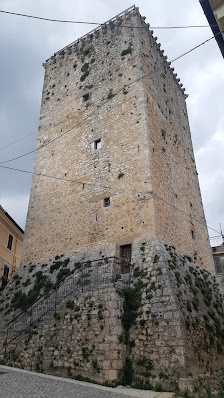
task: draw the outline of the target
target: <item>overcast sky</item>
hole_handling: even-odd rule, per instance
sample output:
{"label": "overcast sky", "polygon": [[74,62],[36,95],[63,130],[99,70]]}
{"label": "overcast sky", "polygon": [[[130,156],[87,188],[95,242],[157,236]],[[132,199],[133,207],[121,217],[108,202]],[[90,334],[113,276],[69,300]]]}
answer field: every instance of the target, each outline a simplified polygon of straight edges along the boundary
{"label": "overcast sky", "polygon": [[[35,149],[39,117],[44,70],[42,63],[61,48],[67,45],[95,27],[90,25],[80,25],[46,22],[0,13],[0,47],[1,51],[0,74],[0,129],[1,133],[0,148],[0,162]],[[223,168],[224,150],[224,105],[223,101],[224,85],[224,62],[215,39],[211,41],[172,64],[189,95],[187,102],[190,124],[207,224],[219,232],[221,222],[224,231],[224,172]],[[48,18],[87,21],[102,23],[113,17],[134,4],[128,0],[62,0],[0,0],[0,9],[15,12],[40,16]],[[208,24],[198,0],[140,0],[135,4],[151,26],[166,26],[201,25]],[[23,229],[25,225],[31,182],[30,175],[0,168],[0,203]],[[201,29],[165,30],[153,30],[170,61],[212,36],[211,28],[200,28]],[[30,155],[19,160],[4,165],[32,171],[34,156]],[[213,244],[220,244],[220,239],[212,239]],[[216,232],[209,230],[209,236],[217,236]],[[27,136],[13,145],[8,144]]]}

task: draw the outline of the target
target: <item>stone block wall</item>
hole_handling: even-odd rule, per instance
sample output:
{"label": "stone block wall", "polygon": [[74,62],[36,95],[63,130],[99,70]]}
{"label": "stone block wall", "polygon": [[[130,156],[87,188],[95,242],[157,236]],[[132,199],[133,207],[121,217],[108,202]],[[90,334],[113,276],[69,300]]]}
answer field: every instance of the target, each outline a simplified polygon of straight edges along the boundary
{"label": "stone block wall", "polygon": [[66,377],[79,374],[83,376],[102,382],[106,380],[111,381],[118,379],[123,365],[123,361],[125,354],[124,346],[119,341],[119,337],[122,332],[121,320],[122,306],[122,301],[119,296],[113,288],[106,288],[95,291],[93,296],[89,291],[66,302],[66,304],[59,308],[56,313],[49,315],[28,333],[18,338],[16,342],[11,343],[8,351],[9,361],[14,359],[15,364],[29,370],[44,372]]}
{"label": "stone block wall", "polygon": [[[172,246],[164,245],[161,240],[149,240],[145,239],[140,241],[133,254],[134,263],[133,279],[129,289],[120,278],[116,282],[116,286],[107,285],[69,296],[57,310],[50,313],[27,334],[23,334],[7,347],[7,363],[38,371],[71,377],[84,377],[101,382],[120,382],[148,388],[161,384],[165,389],[175,389],[180,378],[189,379],[193,389],[203,384],[205,376],[209,386],[219,386],[222,378],[221,370],[223,359],[224,324],[223,296],[215,279],[211,274],[197,266],[190,257],[181,254]],[[35,274],[39,268],[45,270],[45,274],[56,281],[57,270],[49,274],[49,267],[39,264],[30,272],[33,263],[23,269],[24,281],[29,275],[35,284]],[[16,288],[16,279],[11,281],[4,292],[4,304],[7,297],[9,302],[1,312],[1,325],[3,325],[10,304],[9,295],[11,290]],[[1,351],[3,356],[4,349],[2,337],[1,342]],[[17,313],[11,312],[8,319]],[[32,285],[23,289],[32,289]],[[71,262],[70,269],[75,265]]]}

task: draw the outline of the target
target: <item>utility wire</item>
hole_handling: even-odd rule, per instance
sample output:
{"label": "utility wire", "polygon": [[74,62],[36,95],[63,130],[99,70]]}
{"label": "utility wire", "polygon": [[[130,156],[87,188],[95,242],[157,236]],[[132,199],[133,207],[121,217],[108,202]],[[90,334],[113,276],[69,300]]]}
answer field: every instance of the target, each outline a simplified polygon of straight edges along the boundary
{"label": "utility wire", "polygon": [[[67,130],[63,133],[48,142],[48,143],[44,144],[37,148],[24,154],[8,160],[0,162],[0,164],[4,164],[24,157],[36,152],[41,149],[47,146],[51,143],[55,141],[71,131],[75,128],[79,126],[87,120],[94,114],[102,108],[110,99],[107,99],[103,102],[98,106],[97,106],[95,110],[78,123]],[[196,46],[179,56],[170,61],[169,64],[176,61],[181,58],[210,41],[223,32],[220,32]],[[147,77],[156,73],[160,70],[164,69],[164,65],[154,71],[144,75],[129,83],[124,86],[129,87],[134,84]],[[117,96],[122,90],[123,92],[123,87],[113,94],[113,97]]]}
{"label": "utility wire", "polygon": [[[20,169],[10,167],[6,166],[0,166],[0,168],[2,168],[20,172],[28,174],[34,174],[43,177],[70,182],[76,183],[81,185],[86,184],[84,185],[95,186],[99,186],[108,189],[115,189],[110,187],[99,184],[100,185],[93,183],[84,183],[76,180],[68,179],[61,177],[57,177],[48,175]],[[152,191],[146,192],[146,193],[162,201],[176,210],[180,212],[185,215],[191,219],[192,219],[215,232],[220,234],[220,238],[222,236],[220,232],[209,226],[207,224],[192,216],[175,206],[171,203],[167,201],[163,198],[156,194]],[[149,200],[151,200],[151,198],[147,198],[149,199],[144,199],[144,201]]]}
{"label": "utility wire", "polygon": [[106,186],[102,184],[89,183],[85,181],[84,182],[76,180],[64,178],[65,177],[58,177],[40,173],[15,168],[6,166],[2,166],[0,165],[1,168],[12,170],[28,174],[32,174],[40,176],[63,181],[72,182],[83,186],[96,186],[107,189],[115,189],[109,186]]}
{"label": "utility wire", "polygon": [[[182,210],[178,208],[174,205],[171,203],[170,203],[163,198],[153,192],[152,191],[152,195],[162,201],[170,206],[175,209],[194,220],[210,229],[215,232],[218,233],[220,232],[216,230],[211,227],[210,228],[207,224],[192,216]],[[221,232],[220,235],[221,237]]]}
{"label": "utility wire", "polygon": [[[42,145],[38,148],[37,148],[32,151],[28,152],[25,154],[15,158],[1,162],[0,163],[1,164],[10,162],[14,160],[20,159],[20,158],[31,154],[37,151],[45,146],[46,146],[57,139],[61,137],[68,132],[69,132],[74,128],[77,126],[73,126],[70,130],[67,131],[50,141],[44,145]],[[224,32],[223,30],[222,32],[218,33],[210,38],[206,40],[202,43],[183,54],[176,58],[171,61],[170,62],[170,63],[174,62],[193,51],[200,47],[209,41],[213,39],[218,35]],[[126,87],[130,86],[130,85],[135,83],[142,79],[143,79],[148,76],[157,72],[161,69],[163,69],[163,66],[155,71],[149,74],[147,74],[132,82],[127,84]],[[33,134],[35,134],[35,132],[30,134],[29,134],[1,148],[0,147],[0,151],[5,148],[16,143],[16,142],[20,141],[29,136]],[[113,95],[115,96],[117,93]],[[91,113],[90,117],[92,115]]]}
{"label": "utility wire", "polygon": [[[55,19],[42,17],[24,14],[18,13],[2,10],[0,10],[1,13],[29,18],[47,21],[52,22],[66,23],[75,24],[84,24],[101,26],[105,26],[105,23],[91,22],[82,21],[66,20]],[[151,27],[150,25],[150,29],[176,29],[195,28],[207,28],[215,26],[219,26],[217,25],[187,25],[185,26],[159,26]],[[137,28],[141,29],[144,27],[140,26],[121,25],[118,27],[133,28]],[[146,28],[148,29],[147,25]]]}
{"label": "utility wire", "polygon": [[17,140],[10,143],[0,148],[0,151],[12,145],[13,145],[18,142],[32,135],[37,133],[36,131],[34,132],[29,134],[22,137]]}

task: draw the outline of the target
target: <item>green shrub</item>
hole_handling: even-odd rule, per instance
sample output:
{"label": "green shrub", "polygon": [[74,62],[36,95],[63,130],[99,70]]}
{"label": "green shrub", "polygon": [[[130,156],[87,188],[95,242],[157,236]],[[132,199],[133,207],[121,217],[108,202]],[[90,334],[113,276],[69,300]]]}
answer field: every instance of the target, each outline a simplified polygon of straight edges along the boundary
{"label": "green shrub", "polygon": [[124,56],[128,54],[131,54],[132,50],[131,47],[128,47],[128,48],[124,50],[121,52],[121,56]]}
{"label": "green shrub", "polygon": [[153,261],[153,265],[154,264],[158,263],[160,257],[156,254],[154,257]]}
{"label": "green shrub", "polygon": [[98,373],[100,373],[100,369],[97,359],[94,359],[92,362],[92,366],[94,370]]}
{"label": "green shrub", "polygon": [[62,261],[54,261],[52,265],[51,263],[50,269],[50,273],[52,273],[56,270],[60,268],[60,266],[64,264],[64,262]]}
{"label": "green shrub", "polygon": [[31,273],[35,268],[36,266],[34,263],[33,265],[31,264],[29,268],[29,272]]}
{"label": "green shrub", "polygon": [[75,306],[74,301],[70,300],[71,301],[67,301],[66,304],[66,308],[69,309],[74,310]]}
{"label": "green shrub", "polygon": [[122,385],[131,385],[133,380],[134,371],[132,361],[130,357],[127,357],[125,361],[125,363],[123,369]]}
{"label": "green shrub", "polygon": [[153,390],[153,387],[148,380],[144,380],[140,378],[135,378],[134,382],[132,384],[132,388],[144,390]]}
{"label": "green shrub", "polygon": [[80,78],[80,81],[84,81],[85,79],[89,74],[89,63],[86,63],[82,66],[81,71],[83,73]]}
{"label": "green shrub", "polygon": [[66,258],[63,263],[63,267],[65,267],[69,264],[70,260],[70,258]]}
{"label": "green shrub", "polygon": [[185,321],[186,328],[189,329],[190,327],[190,320],[188,317]]}
{"label": "green shrub", "polygon": [[98,318],[99,320],[103,320],[104,318],[102,313],[99,309],[98,314]]}
{"label": "green shrub", "polygon": [[62,268],[64,269],[61,269],[57,275],[57,282],[61,281],[62,279],[70,273],[70,269],[66,268]]}
{"label": "green shrub", "polygon": [[208,315],[212,318],[214,319],[215,317],[215,312],[212,308],[208,308]]}
{"label": "green shrub", "polygon": [[108,95],[107,96],[107,100],[112,99],[113,98],[115,94],[113,94],[112,89],[110,89]]}
{"label": "green shrub", "polygon": [[123,171],[122,173],[121,171],[118,175],[118,179],[121,179],[124,175]]}
{"label": "green shrub", "polygon": [[151,360],[144,357],[140,358],[137,362],[137,365],[140,366],[142,366],[146,368],[146,370],[150,371],[151,370],[153,369],[153,362]]}
{"label": "green shrub", "polygon": [[87,361],[88,363],[89,361],[89,357],[90,353],[88,347],[82,347],[82,353],[83,359]]}
{"label": "green shrub", "polygon": [[72,375],[71,369],[70,365],[67,369],[68,377],[71,377]]}
{"label": "green shrub", "polygon": [[166,131],[162,129],[161,130],[161,135],[165,141],[166,138]]}
{"label": "green shrub", "polygon": [[194,296],[192,300],[192,304],[195,310],[198,311],[199,304],[199,300],[197,296]]}
{"label": "green shrub", "polygon": [[192,309],[191,304],[189,300],[187,300],[186,305],[188,311],[191,312],[192,312]]}
{"label": "green shrub", "polygon": [[123,326],[126,332],[128,331],[136,319],[138,315],[138,310],[141,304],[141,290],[142,284],[139,280],[138,282],[134,288],[125,288],[124,291],[124,302],[123,306],[124,312],[123,310],[122,320]]}

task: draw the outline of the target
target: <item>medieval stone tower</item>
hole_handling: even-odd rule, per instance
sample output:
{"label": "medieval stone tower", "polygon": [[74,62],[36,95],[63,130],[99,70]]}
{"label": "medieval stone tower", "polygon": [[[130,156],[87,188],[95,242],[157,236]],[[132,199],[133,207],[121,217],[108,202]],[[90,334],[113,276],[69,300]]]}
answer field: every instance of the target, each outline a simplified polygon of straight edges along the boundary
{"label": "medieval stone tower", "polygon": [[136,7],[131,8],[53,55],[44,65],[45,71],[37,148],[23,251],[23,264],[48,258],[58,254],[87,253],[89,259],[101,254],[134,257],[135,249],[143,238],[149,241],[155,238],[175,247],[182,253],[194,258],[198,265],[214,272],[193,151],[183,88],[151,31]]}
{"label": "medieval stone tower", "polygon": [[[137,8],[131,8],[55,54],[46,62],[38,141],[23,251],[23,264],[4,290],[0,308],[0,353],[7,350],[9,362],[27,369],[71,377],[86,377],[101,382],[107,381],[151,389],[160,380],[164,389],[174,390],[187,376],[187,389],[199,391],[203,379],[204,386],[218,388],[218,380],[223,381],[224,301],[213,273],[213,265],[196,170],[183,88]],[[119,263],[116,257],[125,257],[132,262]]]}

